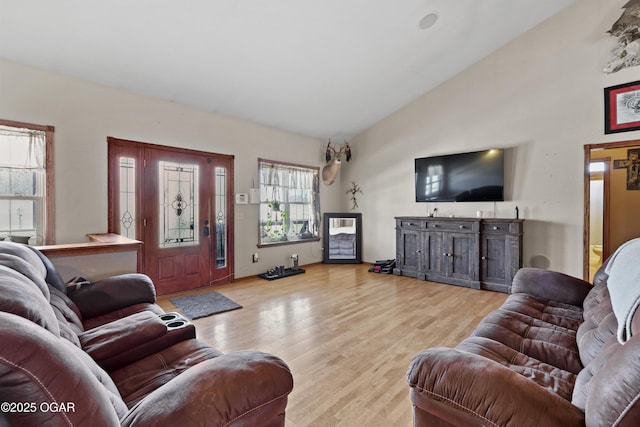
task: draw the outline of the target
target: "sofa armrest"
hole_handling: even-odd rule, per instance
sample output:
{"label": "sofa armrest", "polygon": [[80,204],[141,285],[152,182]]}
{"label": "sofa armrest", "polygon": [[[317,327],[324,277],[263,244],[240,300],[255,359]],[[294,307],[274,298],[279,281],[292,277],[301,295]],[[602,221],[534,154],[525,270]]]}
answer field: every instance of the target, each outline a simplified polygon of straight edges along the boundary
{"label": "sofa armrest", "polygon": [[478,355],[447,348],[433,348],[419,353],[413,358],[407,373],[407,381],[412,388],[411,397],[413,404],[422,411],[453,426],[511,425],[516,426],[584,426],[584,413],[563,398],[502,365]]}
{"label": "sofa armrest", "polygon": [[156,299],[155,288],[150,278],[144,274],[133,273],[115,276],[79,286],[69,286],[67,290],[68,297],[78,306],[83,318],[91,318],[115,311],[133,305],[141,303],[155,303]]}
{"label": "sofa armrest", "polygon": [[195,326],[177,313],[167,313],[160,315],[150,311],[144,311],[127,316],[88,330],[78,336],[84,351],[88,354],[104,369],[108,371],[116,370],[143,358],[154,354],[182,341],[196,338]]}
{"label": "sofa armrest", "polygon": [[528,268],[521,268],[514,277],[512,287],[512,293],[525,293],[563,303],[581,307],[588,293],[592,288],[591,284],[578,278],[554,271],[530,267]]}
{"label": "sofa armrest", "polygon": [[[84,351],[92,357],[98,364],[129,350],[144,345],[148,342],[167,334],[168,328],[164,321],[156,314],[147,311],[134,314],[86,331],[77,335]],[[137,358],[145,357],[149,354],[145,354]]]}
{"label": "sofa armrest", "polygon": [[280,359],[275,356],[257,352],[243,351],[218,356],[195,365],[153,392],[136,404],[122,421],[122,426],[191,426],[202,425],[221,426],[225,425],[244,426],[267,426],[284,425],[284,415],[289,393],[293,387],[293,378],[287,365]]}

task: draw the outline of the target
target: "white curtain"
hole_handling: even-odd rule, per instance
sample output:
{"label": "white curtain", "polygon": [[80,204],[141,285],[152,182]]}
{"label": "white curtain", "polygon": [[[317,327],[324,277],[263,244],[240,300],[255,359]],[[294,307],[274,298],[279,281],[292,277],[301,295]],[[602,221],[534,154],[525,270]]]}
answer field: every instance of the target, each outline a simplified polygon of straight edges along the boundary
{"label": "white curtain", "polygon": [[5,153],[0,160],[0,166],[8,167],[16,169],[44,169],[45,165],[45,132],[28,129],[16,128],[11,128],[0,126],[0,138],[2,138],[2,145],[5,149],[8,148],[8,152]]}

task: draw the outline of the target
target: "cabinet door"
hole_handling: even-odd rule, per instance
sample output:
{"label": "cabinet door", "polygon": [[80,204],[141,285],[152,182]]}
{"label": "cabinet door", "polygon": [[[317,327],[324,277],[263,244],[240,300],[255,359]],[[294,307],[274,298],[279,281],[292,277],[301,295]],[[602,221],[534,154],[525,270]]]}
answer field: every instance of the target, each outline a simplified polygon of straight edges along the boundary
{"label": "cabinet door", "polygon": [[424,234],[423,251],[424,270],[427,275],[445,275],[446,271],[443,259],[443,254],[445,250],[443,246],[443,232],[427,232]]}
{"label": "cabinet door", "polygon": [[510,293],[513,277],[522,265],[522,250],[523,224],[522,220],[488,220],[482,224],[480,263],[480,275],[483,289]]}
{"label": "cabinet door", "polygon": [[421,246],[421,233],[419,230],[405,229],[399,229],[397,233],[396,252],[397,257],[396,261],[401,274],[416,277],[418,271],[421,271],[422,261]]}
{"label": "cabinet door", "polygon": [[477,264],[476,235],[467,233],[448,233],[443,252],[445,265],[447,276],[464,280],[477,280]]}
{"label": "cabinet door", "polygon": [[506,261],[508,253],[507,251],[505,235],[492,235],[488,234],[483,236],[481,248],[481,281],[501,284],[506,284]]}

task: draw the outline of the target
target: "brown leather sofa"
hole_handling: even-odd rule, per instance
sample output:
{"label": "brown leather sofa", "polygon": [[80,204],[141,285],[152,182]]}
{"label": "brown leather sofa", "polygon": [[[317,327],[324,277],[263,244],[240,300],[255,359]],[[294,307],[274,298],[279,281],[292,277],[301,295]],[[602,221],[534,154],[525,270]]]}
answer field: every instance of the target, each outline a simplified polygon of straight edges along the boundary
{"label": "brown leather sofa", "polygon": [[265,353],[246,351],[223,354],[196,338],[194,325],[176,313],[165,313],[155,302],[155,289],[147,276],[137,274],[123,275],[92,283],[65,285],[49,260],[36,250],[16,243],[0,242],[0,426],[284,426],[285,408],[294,383],[289,368],[281,359]]}
{"label": "brown leather sofa", "polygon": [[[455,348],[433,348],[419,352],[412,360],[407,373],[414,413],[414,426],[636,426],[640,425],[640,310],[635,310],[640,302],[640,239],[636,239],[633,244],[616,252],[597,273],[593,284],[556,272],[530,268],[521,269],[514,278],[513,289],[503,306],[482,320],[475,331]],[[623,344],[619,336],[626,324],[627,337]]]}

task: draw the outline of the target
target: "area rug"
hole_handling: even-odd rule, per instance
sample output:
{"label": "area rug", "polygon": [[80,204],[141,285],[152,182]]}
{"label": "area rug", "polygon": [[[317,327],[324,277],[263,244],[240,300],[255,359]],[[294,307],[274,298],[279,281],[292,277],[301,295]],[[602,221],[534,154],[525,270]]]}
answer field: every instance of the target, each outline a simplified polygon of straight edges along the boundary
{"label": "area rug", "polygon": [[211,291],[206,293],[186,296],[182,297],[171,298],[170,300],[183,314],[186,317],[190,320],[242,308],[242,306],[223,295],[215,291]]}

